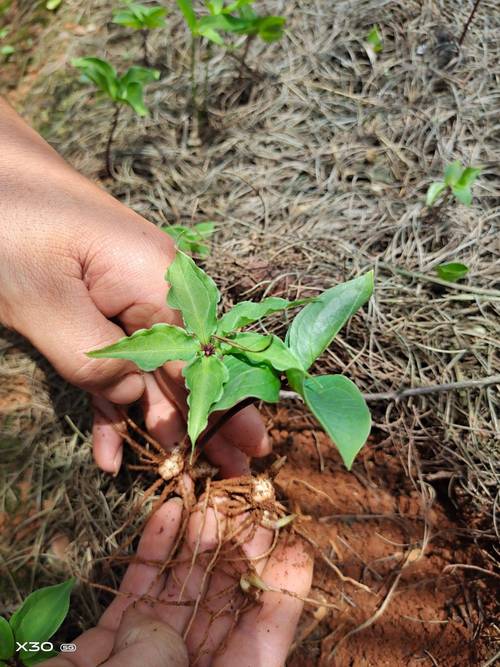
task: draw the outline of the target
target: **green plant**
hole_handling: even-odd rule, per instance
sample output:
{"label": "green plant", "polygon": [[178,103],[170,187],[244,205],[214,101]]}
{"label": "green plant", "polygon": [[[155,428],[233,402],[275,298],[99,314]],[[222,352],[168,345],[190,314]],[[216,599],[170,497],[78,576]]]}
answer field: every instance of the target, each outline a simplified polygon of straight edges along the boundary
{"label": "green plant", "polygon": [[278,16],[260,16],[250,7],[254,0],[235,0],[226,5],[224,0],[208,0],[204,3],[209,14],[198,18],[195,12],[192,0],[176,0],[177,4],[183,15],[192,37],[191,46],[191,81],[193,105],[196,109],[196,82],[195,78],[196,60],[196,39],[203,37],[209,41],[222,46],[225,43],[221,33],[242,34],[248,37],[241,63],[243,68],[251,40],[258,36],[265,42],[273,42],[282,38],[284,32],[285,18]]}
{"label": "green plant", "polygon": [[443,203],[452,195],[460,202],[468,206],[472,203],[472,186],[482,170],[476,167],[462,167],[459,161],[455,161],[447,166],[444,172],[443,180],[431,183],[428,189],[426,197],[426,205],[430,207],[434,205],[438,198],[445,192],[445,197]]}
{"label": "green plant", "polygon": [[[30,667],[57,654],[52,648],[52,644],[48,641],[58,629],[64,620],[68,612],[71,592],[76,580],[72,578],[63,583],[38,589],[29,595],[8,621],[0,615],[0,665],[6,665],[5,661],[9,661],[16,656],[23,665]],[[23,646],[20,650],[18,644]]]}
{"label": "green plant", "polygon": [[54,11],[61,5],[62,1],[63,0],[47,0],[46,4],[45,5],[46,9],[51,10],[49,11]]}
{"label": "green plant", "polygon": [[376,54],[382,52],[383,48],[383,43],[381,34],[378,26],[374,25],[366,37],[365,40],[375,55]]}
{"label": "green plant", "polygon": [[461,263],[452,262],[450,263],[445,263],[437,266],[436,271],[439,277],[443,280],[450,282],[455,282],[459,280],[464,277],[469,272],[469,268],[465,265]]}
{"label": "green plant", "polygon": [[93,57],[83,57],[72,60],[72,65],[82,71],[83,80],[93,82],[101,93],[110,98],[114,102],[115,110],[106,146],[105,157],[106,169],[109,176],[113,177],[111,158],[111,150],[114,136],[118,122],[120,110],[123,105],[129,105],[140,116],[146,116],[150,114],[143,101],[143,88],[145,84],[158,80],[160,74],[158,70],[136,66],[129,68],[125,74],[120,77],[112,66],[106,61]]}
{"label": "green plant", "polygon": [[158,6],[153,6],[149,7],[144,5],[132,2],[125,2],[126,7],[113,10],[113,23],[136,30],[141,31],[144,58],[144,62],[148,67],[150,63],[148,48],[148,32],[153,29],[162,28],[166,26],[165,18],[167,11],[164,7]]}
{"label": "green plant", "polygon": [[[4,56],[4,59],[7,60],[14,54],[16,49],[13,45],[9,44],[4,45],[0,46],[0,55]],[[10,32],[10,28],[7,26],[0,29],[0,41],[6,38]]]}
{"label": "green plant", "polygon": [[290,301],[275,297],[269,297],[260,302],[245,301],[238,303],[219,318],[217,312],[220,294],[213,280],[184,253],[177,252],[175,259],[166,272],[166,279],[170,285],[166,303],[181,312],[185,328],[162,323],[135,332],[111,345],[88,353],[91,358],[123,358],[131,360],[144,371],[151,371],[172,360],[187,361],[183,373],[188,391],[188,433],[193,449],[200,435],[207,426],[209,414],[223,410],[236,410],[255,398],[270,402],[278,402],[282,377],[286,377],[290,386],[301,395],[309,408],[335,443],[346,466],[350,468],[356,455],[365,442],[370,430],[370,414],[362,395],[352,381],[342,375],[309,375],[309,368],[325,350],[345,323],[370,297],[373,287],[373,273],[369,272],[348,282],[332,287],[313,299],[308,300],[292,321],[284,341],[277,336],[242,330],[270,314],[304,305],[304,301]]}
{"label": "green plant", "polygon": [[181,251],[204,258],[208,256],[210,251],[209,246],[205,243],[213,234],[215,230],[215,223],[208,221],[195,224],[192,228],[181,225],[173,225],[165,226],[160,229],[172,237],[176,245]]}

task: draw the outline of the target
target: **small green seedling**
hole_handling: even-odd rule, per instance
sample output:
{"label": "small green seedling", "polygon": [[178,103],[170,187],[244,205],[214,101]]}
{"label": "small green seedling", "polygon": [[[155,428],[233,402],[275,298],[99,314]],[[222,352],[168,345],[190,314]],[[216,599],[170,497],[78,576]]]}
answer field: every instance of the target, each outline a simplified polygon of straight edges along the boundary
{"label": "small green seedling", "polygon": [[[6,61],[14,54],[16,49],[13,45],[10,44],[0,45],[0,55],[3,56]],[[8,35],[10,31],[10,26],[5,27],[0,29],[0,40],[5,39]]]}
{"label": "small green seedling", "polygon": [[154,69],[134,66],[128,69],[126,73],[120,77],[112,66],[106,61],[93,57],[83,57],[72,60],[72,65],[82,71],[83,80],[93,82],[98,90],[113,101],[115,110],[107,142],[105,155],[107,174],[113,178],[111,158],[111,148],[118,121],[120,110],[123,105],[129,105],[140,116],[146,116],[150,114],[143,101],[143,89],[145,84],[150,83],[159,79],[160,72]]}
{"label": "small green seedling", "polygon": [[374,25],[368,34],[365,39],[366,43],[375,55],[383,51],[383,45],[382,36],[378,27],[379,26]]}
{"label": "small green seedling", "polygon": [[226,5],[224,0],[208,0],[204,3],[209,14],[198,18],[195,12],[192,0],[176,0],[192,36],[191,47],[191,81],[193,105],[196,109],[196,83],[195,79],[196,61],[196,43],[199,38],[205,38],[210,42],[222,46],[226,45],[221,33],[247,35],[248,38],[240,66],[245,67],[245,60],[251,41],[257,36],[267,43],[280,40],[284,33],[285,18],[278,16],[258,16],[251,7],[253,0],[235,0]]}
{"label": "small green seedling", "polygon": [[452,262],[450,263],[445,263],[437,266],[436,271],[439,277],[440,278],[448,282],[456,282],[466,276],[470,269],[465,265],[461,263]]}
{"label": "small green seedling", "polygon": [[37,664],[57,654],[52,648],[52,644],[49,640],[59,628],[67,615],[69,608],[70,596],[76,580],[72,578],[63,583],[38,589],[30,594],[8,621],[0,615],[0,665],[7,665],[6,661],[16,658],[27,667]]}
{"label": "small green seedling", "polygon": [[113,23],[136,30],[141,31],[144,61],[145,65],[149,66],[150,62],[148,48],[148,34],[151,29],[164,28],[166,25],[165,17],[167,12],[166,8],[159,6],[147,6],[132,2],[125,2],[126,7],[113,10]]}
{"label": "small green seedling", "polygon": [[50,11],[54,11],[62,4],[62,0],[47,0],[45,7]]}
{"label": "small green seedling", "polygon": [[463,168],[459,161],[455,161],[445,168],[443,181],[434,182],[429,186],[426,197],[426,205],[430,207],[434,205],[438,198],[445,192],[443,203],[448,197],[452,195],[460,202],[468,206],[472,204],[472,186],[482,170],[476,167],[469,167]]}
{"label": "small green seedling", "polygon": [[215,223],[207,221],[195,224],[192,228],[181,225],[175,225],[165,226],[160,229],[172,237],[177,247],[183,252],[203,258],[208,257],[210,250],[209,246],[205,242],[212,236],[215,231]]}
{"label": "small green seedling", "polygon": [[276,297],[269,297],[260,302],[245,301],[238,303],[220,317],[217,313],[220,294],[213,280],[187,255],[179,251],[165,274],[170,287],[167,299],[168,306],[181,311],[185,328],[162,323],[137,331],[109,346],[87,353],[91,358],[119,358],[132,360],[142,371],[153,371],[169,361],[180,360],[187,362],[183,372],[188,393],[188,434],[193,448],[207,426],[209,414],[242,407],[249,398],[272,402],[279,401],[281,381],[285,376],[290,387],[298,393],[335,443],[346,466],[351,467],[355,457],[367,439],[371,425],[370,414],[363,396],[352,381],[340,374],[316,376],[309,374],[310,367],[325,350],[349,318],[369,299],[373,289],[373,271],[347,282],[334,286],[313,299],[308,300],[292,321],[284,341],[277,336],[242,330],[270,314],[304,305],[305,301],[290,301]]}

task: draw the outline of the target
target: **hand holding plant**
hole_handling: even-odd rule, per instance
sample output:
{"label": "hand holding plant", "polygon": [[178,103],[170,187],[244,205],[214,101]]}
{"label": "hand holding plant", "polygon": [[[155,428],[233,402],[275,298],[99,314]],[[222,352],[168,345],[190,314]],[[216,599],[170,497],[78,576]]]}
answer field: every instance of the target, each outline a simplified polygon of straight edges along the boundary
{"label": "hand holding plant", "polygon": [[260,302],[243,301],[218,318],[217,311],[220,294],[213,280],[182,252],[178,252],[165,277],[170,285],[166,303],[182,313],[184,328],[166,323],[155,324],[152,328],[138,331],[112,345],[88,353],[91,358],[118,358],[131,360],[144,371],[153,371],[169,361],[179,360],[187,362],[183,372],[189,395],[188,433],[193,448],[206,427],[210,413],[229,409],[251,397],[270,402],[279,401],[280,376],[286,374],[289,383],[301,396],[335,443],[346,465],[349,469],[356,455],[366,440],[370,429],[370,416],[364,400],[354,384],[342,375],[312,376],[307,371],[330,343],[343,325],[370,297],[373,287],[373,277],[371,272],[354,280],[329,289],[303,308],[292,322],[284,342],[276,336],[240,331],[270,314],[301,305],[281,298],[269,297]]}
{"label": "hand holding plant", "polygon": [[[122,439],[111,426],[122,420],[114,404],[125,405],[142,398],[146,423],[151,434],[167,448],[184,436],[185,429],[184,415],[187,410],[183,379],[177,364],[170,364],[153,375],[143,376],[132,363],[122,360],[90,360],[84,353],[90,349],[105,346],[128,333],[161,322],[182,325],[179,314],[165,303],[164,271],[175,256],[172,240],[163,232],[75,171],[4,103],[0,101],[0,142],[6,148],[0,155],[0,178],[3,188],[2,221],[0,225],[0,322],[27,338],[66,380],[90,392],[97,407],[93,431],[94,456],[101,469],[116,473],[121,465]],[[212,441],[207,451],[224,474],[242,474],[248,470],[247,456],[262,456],[270,452],[270,447],[261,418],[255,408],[248,408],[228,423]]]}

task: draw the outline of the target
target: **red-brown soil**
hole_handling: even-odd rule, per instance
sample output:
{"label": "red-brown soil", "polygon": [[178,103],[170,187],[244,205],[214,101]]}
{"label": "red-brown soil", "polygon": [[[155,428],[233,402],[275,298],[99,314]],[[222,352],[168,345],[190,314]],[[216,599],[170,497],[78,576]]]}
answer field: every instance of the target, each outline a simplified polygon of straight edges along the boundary
{"label": "red-brown soil", "polygon": [[[455,564],[478,564],[478,548],[463,537],[464,532],[438,499],[426,504],[421,494],[406,474],[396,453],[372,442],[366,446],[349,474],[326,436],[301,418],[282,411],[273,417],[275,427],[271,431],[276,452],[288,457],[276,480],[295,512],[309,517],[303,526],[312,540],[344,576],[362,582],[372,593],[343,580],[321,557],[316,559],[312,596],[335,605],[336,609],[309,610],[303,617],[296,646],[288,662],[289,667],[323,666],[348,667],[414,667],[425,665],[452,667],[481,664],[492,651],[480,637],[484,610],[496,579],[475,571],[448,567]],[[381,606],[399,573],[400,577],[384,611],[371,626],[343,639],[375,613]],[[324,468],[321,473],[320,452]]]}

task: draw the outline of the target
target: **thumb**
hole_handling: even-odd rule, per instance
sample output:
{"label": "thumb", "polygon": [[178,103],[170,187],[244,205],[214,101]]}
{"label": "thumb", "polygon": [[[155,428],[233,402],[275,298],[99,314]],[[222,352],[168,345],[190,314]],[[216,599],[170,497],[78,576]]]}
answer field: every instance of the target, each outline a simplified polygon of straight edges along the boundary
{"label": "thumb", "polygon": [[72,384],[117,404],[126,404],[137,400],[144,392],[144,381],[142,375],[131,361],[113,359],[92,359],[86,356],[86,352],[111,344],[125,335],[123,330],[104,316],[95,305],[82,281],[74,281],[70,290],[66,290],[48,303],[40,302],[35,312],[31,312],[29,321],[18,329],[50,362],[59,374]]}
{"label": "thumb", "polygon": [[186,646],[180,635],[169,626],[161,621],[146,616],[133,607],[129,607],[123,616],[115,638],[113,653],[109,660],[104,663],[102,667],[137,667],[137,665],[147,665],[147,667],[188,667],[189,663]]}

